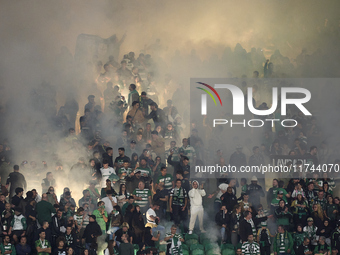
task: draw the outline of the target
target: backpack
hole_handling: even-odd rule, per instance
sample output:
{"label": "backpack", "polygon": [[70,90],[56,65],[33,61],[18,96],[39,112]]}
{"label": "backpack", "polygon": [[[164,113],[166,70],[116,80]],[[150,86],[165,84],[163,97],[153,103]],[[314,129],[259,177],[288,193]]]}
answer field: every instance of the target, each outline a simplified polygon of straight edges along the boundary
{"label": "backpack", "polygon": [[269,239],[268,232],[267,234],[267,229],[263,229],[265,230],[261,230],[260,235],[260,246],[263,247],[267,247],[271,245]]}

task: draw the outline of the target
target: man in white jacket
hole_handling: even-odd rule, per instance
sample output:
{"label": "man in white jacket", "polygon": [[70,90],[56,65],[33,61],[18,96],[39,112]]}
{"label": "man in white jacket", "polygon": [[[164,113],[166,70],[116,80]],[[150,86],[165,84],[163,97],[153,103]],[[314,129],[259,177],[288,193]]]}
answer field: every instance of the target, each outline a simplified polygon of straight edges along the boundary
{"label": "man in white jacket", "polygon": [[202,197],[206,195],[206,193],[204,189],[203,188],[203,184],[201,185],[201,189],[199,189],[199,185],[198,181],[194,180],[192,183],[192,187],[194,187],[188,193],[190,201],[191,208],[190,209],[191,216],[190,217],[189,230],[189,234],[192,234],[192,232],[194,228],[197,216],[198,216],[199,222],[199,226],[201,233],[205,233],[206,232],[203,227],[203,221],[204,209],[202,203]]}

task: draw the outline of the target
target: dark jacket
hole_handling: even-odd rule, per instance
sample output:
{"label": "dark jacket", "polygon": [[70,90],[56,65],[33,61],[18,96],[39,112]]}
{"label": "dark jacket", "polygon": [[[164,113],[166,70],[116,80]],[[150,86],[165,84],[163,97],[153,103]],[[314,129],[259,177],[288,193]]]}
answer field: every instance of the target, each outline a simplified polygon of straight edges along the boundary
{"label": "dark jacket", "polygon": [[215,221],[218,226],[227,225],[228,227],[230,220],[230,214],[228,213],[224,213],[224,210],[220,210],[219,213],[218,211],[215,217]]}
{"label": "dark jacket", "polygon": [[247,222],[247,219],[246,221],[244,217],[240,222],[239,229],[239,234],[242,241],[243,242],[244,242],[248,240],[248,236],[252,234],[252,229],[251,224]]}
{"label": "dark jacket", "polygon": [[102,156],[103,161],[106,160],[109,162],[109,166],[112,167],[114,167],[113,157],[108,155],[107,153],[103,153]]}
{"label": "dark jacket", "polygon": [[14,196],[15,194],[15,189],[19,187],[24,188],[22,189],[27,190],[27,184],[25,178],[21,173],[17,172],[11,172],[8,177],[6,181],[6,185],[10,184],[10,197]]}
{"label": "dark jacket", "polygon": [[222,205],[225,205],[227,208],[228,212],[231,212],[234,208],[234,207],[237,203],[237,199],[235,195],[232,193],[230,194],[228,192],[224,193],[221,197]]}
{"label": "dark jacket", "polygon": [[[97,237],[102,235],[102,231],[100,227],[97,222],[90,222],[86,227],[82,238],[85,239],[85,243],[92,243],[96,242],[96,239]],[[92,236],[93,234],[93,238]]]}
{"label": "dark jacket", "polygon": [[158,108],[158,109],[154,111],[150,111],[152,112],[144,118],[149,119],[153,119],[155,126],[161,125],[160,126],[164,127],[166,122],[165,123],[166,118],[165,120],[165,115],[163,110]]}
{"label": "dark jacket", "polygon": [[52,218],[51,226],[52,236],[57,236],[57,237],[61,235],[62,234],[60,230],[60,229],[64,224],[63,225],[63,221],[62,219],[58,219],[56,215],[55,214]]}
{"label": "dark jacket", "polygon": [[190,170],[190,166],[188,165],[185,166],[182,162],[172,161],[172,155],[169,155],[169,156],[167,160],[168,164],[172,165],[174,168],[174,172],[173,176],[176,176],[177,171],[182,170],[184,174],[185,171],[189,172],[188,174],[185,174],[183,175],[184,179],[190,179]]}
{"label": "dark jacket", "polygon": [[127,242],[129,243],[121,243],[119,246],[119,254],[122,255],[134,255],[134,247],[131,243]]}
{"label": "dark jacket", "polygon": [[260,185],[251,183],[252,184],[248,185],[247,189],[249,196],[249,202],[256,208],[260,203],[260,198],[265,196],[264,192],[261,186]]}
{"label": "dark jacket", "polygon": [[31,252],[31,247],[27,244],[24,246],[20,244],[18,244],[15,246],[16,250],[16,254],[19,255],[23,255],[30,254]]}

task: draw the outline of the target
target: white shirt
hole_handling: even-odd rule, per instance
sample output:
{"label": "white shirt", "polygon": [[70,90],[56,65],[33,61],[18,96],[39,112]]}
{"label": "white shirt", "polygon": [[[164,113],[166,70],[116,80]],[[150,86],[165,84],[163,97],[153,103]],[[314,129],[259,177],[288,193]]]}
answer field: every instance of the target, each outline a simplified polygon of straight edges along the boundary
{"label": "white shirt", "polygon": [[149,216],[152,216],[156,218],[157,216],[155,212],[152,208],[151,209],[150,207],[146,213],[147,222],[150,223],[152,223],[156,224],[155,221]]}
{"label": "white shirt", "polygon": [[100,170],[102,175],[102,179],[101,184],[102,188],[105,188],[106,186],[106,181],[111,174],[116,174],[115,170],[111,167],[108,167],[106,170],[103,166]]}
{"label": "white shirt", "polygon": [[111,198],[107,197],[105,197],[101,200],[105,203],[105,210],[109,215],[112,212],[113,208],[112,203],[111,201],[113,201],[115,203],[117,203],[117,198],[113,196],[112,195],[112,200],[109,199]]}
{"label": "white shirt", "polygon": [[192,207],[196,207],[194,206],[201,207],[202,205],[202,197],[206,195],[206,193],[204,189],[194,189],[194,188],[190,190],[188,194],[190,199],[190,203]]}

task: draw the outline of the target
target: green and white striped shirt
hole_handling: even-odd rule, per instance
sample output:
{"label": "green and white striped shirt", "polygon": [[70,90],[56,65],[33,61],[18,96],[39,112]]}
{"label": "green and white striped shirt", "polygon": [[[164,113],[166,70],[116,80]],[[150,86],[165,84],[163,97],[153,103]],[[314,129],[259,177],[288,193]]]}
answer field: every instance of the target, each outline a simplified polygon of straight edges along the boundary
{"label": "green and white striped shirt", "polygon": [[151,197],[151,192],[150,190],[145,188],[142,190],[141,190],[137,188],[137,189],[134,190],[132,194],[138,197],[140,197],[143,199],[141,200],[136,200],[136,202],[135,203],[141,207],[144,207],[148,205],[149,200],[148,199],[150,195]]}
{"label": "green and white striped shirt", "polygon": [[141,168],[143,167],[138,167],[135,171],[135,172],[140,171],[142,176],[145,174],[147,174],[147,176],[151,176],[151,169],[149,167]]}
{"label": "green and white striped shirt", "polygon": [[246,242],[242,244],[242,254],[245,255],[260,255],[260,247],[258,243],[254,242],[250,243],[251,242]]}
{"label": "green and white striped shirt", "polygon": [[172,181],[173,179],[171,174],[166,174],[166,176],[163,176],[161,175],[158,177],[157,184],[161,182],[165,183],[164,184],[164,188],[167,189],[171,189],[172,187]]}

